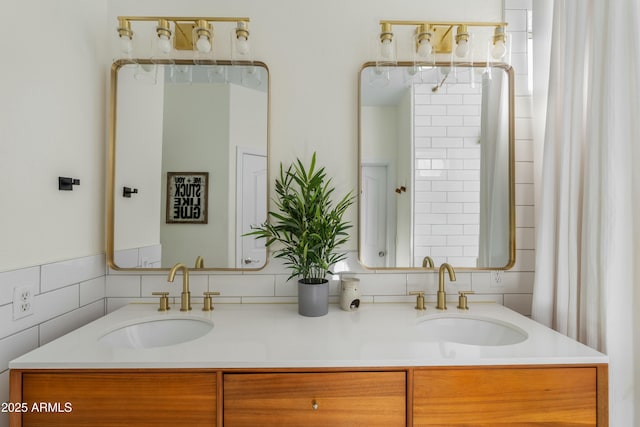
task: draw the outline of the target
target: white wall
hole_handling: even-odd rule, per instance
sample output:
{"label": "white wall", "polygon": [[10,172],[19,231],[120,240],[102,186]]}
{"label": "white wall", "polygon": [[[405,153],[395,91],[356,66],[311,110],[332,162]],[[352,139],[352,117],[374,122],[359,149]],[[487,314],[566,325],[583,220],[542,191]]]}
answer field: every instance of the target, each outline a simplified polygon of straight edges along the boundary
{"label": "white wall", "polygon": [[[104,198],[106,98],[106,82],[109,66],[105,51],[107,37],[105,16],[107,12],[106,1],[59,0],[54,2],[41,0],[9,0],[2,3],[2,24],[0,28],[0,46],[4,60],[0,69],[0,169],[4,180],[0,188],[0,271],[104,252]],[[71,192],[57,191],[57,176],[78,178],[82,183]]]}

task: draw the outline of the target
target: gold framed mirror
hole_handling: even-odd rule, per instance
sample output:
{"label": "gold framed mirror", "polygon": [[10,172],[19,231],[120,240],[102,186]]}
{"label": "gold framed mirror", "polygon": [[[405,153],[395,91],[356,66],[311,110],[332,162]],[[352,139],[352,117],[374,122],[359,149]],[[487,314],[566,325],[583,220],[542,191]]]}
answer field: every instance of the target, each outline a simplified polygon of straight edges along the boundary
{"label": "gold framed mirror", "polygon": [[514,77],[512,68],[502,63],[481,63],[465,64],[437,63],[421,66],[406,61],[395,66],[376,66],[375,62],[362,65],[359,80],[359,213],[358,248],[361,265],[371,269],[418,269],[429,268],[447,262],[457,269],[502,270],[511,268],[515,262],[515,172],[514,149]]}
{"label": "gold framed mirror", "polygon": [[107,203],[107,262],[111,268],[119,270],[148,270],[167,269],[179,261],[192,268],[208,270],[258,270],[266,265],[267,253],[263,242],[244,235],[252,225],[265,222],[268,207],[269,97],[269,72],[267,66],[260,62],[236,64],[226,61],[196,64],[188,60],[173,60],[168,63],[156,64],[149,60],[121,60],[113,63],[111,71],[110,122]]}

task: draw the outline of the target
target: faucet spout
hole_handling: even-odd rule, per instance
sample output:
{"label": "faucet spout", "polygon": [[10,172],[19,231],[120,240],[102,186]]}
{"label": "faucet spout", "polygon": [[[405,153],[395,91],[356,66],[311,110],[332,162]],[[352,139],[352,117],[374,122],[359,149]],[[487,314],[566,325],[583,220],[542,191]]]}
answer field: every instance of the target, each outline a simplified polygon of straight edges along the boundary
{"label": "faucet spout", "polygon": [[195,261],[195,265],[194,268],[199,269],[201,269],[205,267],[204,264],[204,260],[202,256],[198,255]]}
{"label": "faucet spout", "polygon": [[433,259],[429,256],[425,256],[423,259],[422,263],[422,267],[425,268],[434,268],[434,263]]}
{"label": "faucet spout", "polygon": [[191,303],[189,285],[189,273],[188,269],[185,265],[181,263],[177,263],[170,269],[168,277],[168,282],[173,282],[176,274],[178,270],[182,270],[183,276],[183,289],[181,295],[181,306],[180,311],[188,311],[192,310]]}
{"label": "faucet spout", "polygon": [[455,271],[451,265],[447,263],[443,263],[439,269],[439,282],[437,296],[437,302],[436,309],[444,310],[447,309],[446,304],[446,295],[444,283],[444,276],[445,270],[448,271],[450,281],[456,281]]}

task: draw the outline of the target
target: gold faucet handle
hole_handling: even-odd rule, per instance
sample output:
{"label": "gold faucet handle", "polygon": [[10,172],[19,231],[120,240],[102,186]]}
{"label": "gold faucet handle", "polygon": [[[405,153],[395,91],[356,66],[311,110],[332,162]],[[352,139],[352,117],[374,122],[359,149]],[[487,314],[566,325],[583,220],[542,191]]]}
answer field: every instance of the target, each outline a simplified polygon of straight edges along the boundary
{"label": "gold faucet handle", "polygon": [[204,303],[202,311],[211,311],[214,309],[213,304],[212,296],[219,295],[220,295],[220,292],[215,291],[217,292],[206,291],[203,295],[204,295]]}
{"label": "gold faucet handle", "polygon": [[425,310],[426,308],[425,306],[424,291],[412,291],[408,293],[410,294],[408,295],[415,295],[417,296],[415,309],[418,310]]}
{"label": "gold faucet handle", "polygon": [[159,307],[158,311],[166,311],[170,309],[169,304],[169,300],[168,298],[169,292],[152,292],[152,295],[156,296],[160,296]]}
{"label": "gold faucet handle", "polygon": [[467,291],[459,291],[458,305],[457,307],[458,309],[467,310],[469,309],[468,305],[467,294],[474,294],[474,291],[469,290]]}

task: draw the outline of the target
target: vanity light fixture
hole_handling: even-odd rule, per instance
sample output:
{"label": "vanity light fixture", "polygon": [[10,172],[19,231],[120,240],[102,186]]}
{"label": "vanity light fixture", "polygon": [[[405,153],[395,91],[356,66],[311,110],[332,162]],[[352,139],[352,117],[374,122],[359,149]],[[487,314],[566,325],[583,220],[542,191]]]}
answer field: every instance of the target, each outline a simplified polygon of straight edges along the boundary
{"label": "vanity light fixture", "polygon": [[430,24],[420,24],[416,29],[415,33],[416,35],[416,53],[418,57],[424,60],[427,60],[431,58],[433,50],[432,42],[431,41],[432,37],[431,26]]}
{"label": "vanity light fixture", "polygon": [[462,24],[457,26],[455,39],[456,43],[455,56],[459,58],[465,58],[469,52],[469,40],[470,36],[469,34],[467,25]]}
{"label": "vanity light fixture", "polygon": [[157,49],[164,54],[170,53],[172,49],[172,32],[169,23],[166,19],[159,19],[158,24],[156,28],[156,34],[157,36],[155,41]]}
{"label": "vanity light fixture", "polygon": [[201,53],[208,53],[212,50],[213,44],[213,25],[208,23],[205,19],[201,19],[197,21],[197,26],[193,30],[193,42],[195,50]]}
{"label": "vanity light fixture", "polygon": [[[488,55],[497,60],[503,59],[508,49],[508,38],[505,32],[506,22],[460,22],[384,20],[380,21],[381,29],[379,36],[377,63],[387,63],[391,65],[396,63],[397,55],[394,35],[392,28],[398,26],[411,26],[415,27],[411,41],[413,45],[412,50],[415,64],[434,61],[437,54],[453,54],[454,58],[466,58],[472,55],[471,43],[474,36],[481,41],[486,37],[489,42],[489,50]],[[483,27],[494,27],[493,35],[485,31],[477,31]],[[473,36],[470,29],[475,28]],[[401,33],[395,36],[402,37]]]}
{"label": "vanity light fixture", "polygon": [[505,30],[504,26],[495,26],[493,40],[493,45],[491,49],[491,56],[497,60],[501,59],[505,56],[506,50],[506,37]]}
{"label": "vanity light fixture", "polygon": [[162,16],[119,16],[118,21],[117,33],[119,38],[119,52],[129,59],[133,51],[134,33],[131,28],[134,22],[156,22],[151,50],[151,52],[140,51],[140,58],[151,57],[154,63],[173,63],[174,59],[185,58],[185,52],[191,51],[195,63],[214,63],[214,30],[213,23],[232,23],[236,24],[231,30],[236,49],[241,57],[246,57],[250,51],[248,26],[249,18],[243,17],[184,17]]}
{"label": "vanity light fixture", "polygon": [[381,32],[379,36],[378,63],[384,65],[392,65],[396,63],[396,48],[395,44],[394,35],[392,31],[392,24],[388,22],[381,22]]}
{"label": "vanity light fixture", "polygon": [[133,37],[134,33],[131,29],[131,25],[129,20],[122,18],[118,18],[119,24],[117,30],[119,38],[120,44],[120,51],[126,55],[130,55],[133,49]]}
{"label": "vanity light fixture", "polygon": [[249,39],[248,22],[238,21],[235,30],[235,41],[236,39],[235,47],[237,51],[240,55],[244,55],[248,54],[250,50]]}

